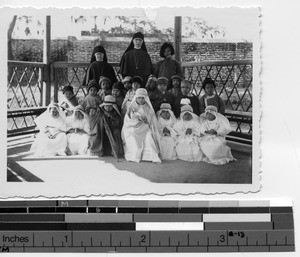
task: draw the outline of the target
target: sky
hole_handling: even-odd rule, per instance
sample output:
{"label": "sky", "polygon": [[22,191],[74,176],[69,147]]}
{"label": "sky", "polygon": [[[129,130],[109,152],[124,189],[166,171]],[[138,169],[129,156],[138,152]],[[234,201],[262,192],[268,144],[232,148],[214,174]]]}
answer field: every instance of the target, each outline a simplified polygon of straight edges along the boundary
{"label": "sky", "polygon": [[[138,16],[142,19],[149,19],[153,21],[159,29],[163,29],[174,26],[174,16],[186,16],[204,20],[208,26],[215,27],[221,27],[225,32],[225,37],[221,36],[217,37],[230,41],[252,41],[256,38],[259,21],[258,17],[259,13],[257,8],[214,8],[210,7],[204,8],[190,8],[186,10],[175,8],[162,7],[160,8],[153,8],[141,9],[137,8],[129,10],[125,9],[118,11],[114,9],[93,9],[89,10],[77,9],[61,10],[57,9],[51,16],[51,36],[53,39],[58,38],[66,38],[69,36],[74,36],[80,39],[82,29],[90,31],[94,26],[94,20],[92,16],[97,16],[97,27],[107,30],[112,26],[117,26],[121,24],[115,18],[116,15],[129,16]],[[25,15],[33,17],[28,25],[31,31],[31,35],[26,36],[24,32],[26,27],[25,19],[21,19],[17,21],[13,35],[13,38],[43,38],[43,33],[45,21],[45,14],[34,9],[24,14],[20,13],[19,17]],[[76,23],[71,21],[71,16],[77,18],[82,14],[86,19],[86,23]],[[185,24],[183,18],[183,34],[185,26],[190,28],[194,25],[193,23]],[[103,22],[105,15],[110,17],[105,26]],[[38,20],[43,26],[37,26]]]}

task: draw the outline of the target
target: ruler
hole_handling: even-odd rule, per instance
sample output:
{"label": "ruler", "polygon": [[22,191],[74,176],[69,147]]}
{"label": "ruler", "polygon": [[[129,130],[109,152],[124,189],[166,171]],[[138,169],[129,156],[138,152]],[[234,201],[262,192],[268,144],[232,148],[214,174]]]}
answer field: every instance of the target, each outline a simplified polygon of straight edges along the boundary
{"label": "ruler", "polygon": [[76,200],[64,201],[48,200],[46,201],[0,201],[0,252],[141,252],[158,252],[162,253],[171,252],[276,252],[295,251],[293,211],[291,201],[252,201],[248,200],[240,201],[165,201],[89,200]]}

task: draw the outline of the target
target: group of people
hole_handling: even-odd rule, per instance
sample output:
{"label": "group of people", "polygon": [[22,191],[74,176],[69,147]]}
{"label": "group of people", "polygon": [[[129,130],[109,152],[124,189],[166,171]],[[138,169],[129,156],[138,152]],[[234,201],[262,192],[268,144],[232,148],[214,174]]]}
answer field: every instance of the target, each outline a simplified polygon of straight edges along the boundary
{"label": "group of people", "polygon": [[63,89],[64,99],[58,103],[51,103],[43,114],[36,118],[36,123],[40,131],[32,148],[38,156],[53,155],[65,155],[86,154],[99,157],[112,155],[118,158],[124,156],[126,160],[135,162],[148,161],[159,163],[163,160],[203,161],[209,163],[221,165],[234,160],[230,149],[226,144],[225,135],[231,131],[230,123],[224,115],[225,109],[223,101],[215,92],[216,85],[212,79],[208,78],[203,81],[203,88],[205,93],[200,99],[192,93],[192,85],[190,81],[183,79],[180,64],[171,58],[174,54],[174,47],[169,43],[165,43],[161,46],[160,54],[163,59],[153,68],[151,60],[146,48],[143,34],[139,32],[134,34],[130,44],[123,56],[120,63],[120,72],[123,77],[122,81],[118,81],[112,67],[108,63],[105,49],[101,46],[95,47],[84,81],[88,94],[83,100],[79,101],[73,91],[73,86],[67,86]]}

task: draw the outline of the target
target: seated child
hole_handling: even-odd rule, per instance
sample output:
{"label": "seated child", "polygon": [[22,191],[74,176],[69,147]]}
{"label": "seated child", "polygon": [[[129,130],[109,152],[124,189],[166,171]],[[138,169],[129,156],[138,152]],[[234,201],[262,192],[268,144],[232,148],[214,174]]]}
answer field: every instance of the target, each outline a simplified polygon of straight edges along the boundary
{"label": "seated child", "polygon": [[180,89],[181,83],[182,78],[178,75],[173,75],[169,81],[168,89],[171,93],[175,99],[181,92],[181,87]]}
{"label": "seated child", "polygon": [[128,108],[134,96],[137,89],[140,88],[143,82],[142,78],[138,76],[134,76],[136,77],[131,78],[132,86],[132,88],[127,91],[126,95],[122,104],[122,113],[123,117],[125,115]]}
{"label": "seated child", "polygon": [[200,99],[200,114],[204,113],[207,106],[212,105],[216,107],[218,112],[222,114],[226,113],[225,112],[225,107],[224,103],[219,95],[216,94],[215,91],[216,86],[214,81],[210,78],[206,78],[203,82],[203,84],[202,88],[204,89],[205,93]]}
{"label": "seated child", "polygon": [[121,115],[118,108],[116,104],[116,100],[114,96],[109,95],[105,97],[104,102],[100,105],[102,121],[100,125],[101,127],[101,132],[103,140],[102,139],[103,147],[103,151],[105,155],[110,155],[111,153],[117,158],[118,158],[124,155],[123,145],[121,137],[122,121]]}
{"label": "seated child", "polygon": [[113,84],[112,89],[112,96],[114,96],[116,101],[116,104],[120,112],[121,112],[121,110],[122,104],[124,100],[124,86],[122,82],[117,82]]}
{"label": "seated child", "polygon": [[231,127],[229,122],[227,118],[221,114],[217,112],[217,108],[214,106],[207,106],[205,110],[205,117],[200,127],[201,132],[203,135],[202,139],[200,143],[200,147],[204,155],[203,161],[209,163],[218,165],[222,165],[234,160],[235,160],[231,154],[231,150],[226,144],[225,135],[231,131]]}
{"label": "seated child", "polygon": [[159,134],[157,127],[157,120],[153,109],[148,96],[147,90],[143,88],[138,88],[136,93],[126,113],[124,120],[124,124],[122,130],[122,137],[124,145],[125,157],[127,161],[139,162],[143,160],[146,161],[153,161],[151,162],[161,163],[159,156],[160,149]]}
{"label": "seated child", "polygon": [[176,133],[173,128],[176,122],[177,121],[175,116],[171,109],[171,105],[168,103],[163,103],[162,105],[161,103],[160,111],[157,112],[158,128],[161,138],[160,136],[161,148],[161,155],[163,160],[173,160],[177,159],[177,156],[175,146]]}
{"label": "seated child", "polygon": [[83,107],[80,105],[75,107],[73,115],[68,119],[67,120],[67,126],[68,148],[68,154],[72,155],[81,154],[85,154],[87,153],[88,143],[90,131],[90,122],[89,117],[84,111]]}
{"label": "seated child", "polygon": [[92,114],[92,112],[96,110],[102,102],[101,98],[100,97],[97,93],[99,89],[99,85],[98,84],[95,80],[91,80],[88,84],[88,89],[87,87],[88,93],[88,94],[84,99],[81,104],[81,105],[83,108],[85,113],[87,113],[90,117]]}
{"label": "seated child", "polygon": [[122,82],[124,86],[124,94],[125,96],[128,91],[129,90],[132,88],[132,83],[131,78],[130,76],[126,76],[123,80],[122,78]]}
{"label": "seated child", "polygon": [[31,148],[31,151],[34,151],[36,156],[42,157],[59,155],[64,156],[66,155],[67,140],[66,129],[67,129],[66,122],[66,118],[65,114],[61,108],[59,107],[58,103],[50,103],[46,111],[36,118],[35,122],[40,131]]}
{"label": "seated child", "polygon": [[59,104],[61,108],[62,108],[66,115],[67,116],[73,115],[72,114],[75,106],[76,107],[78,104],[78,100],[74,93],[73,88],[73,87],[69,85],[70,86],[65,86],[63,89],[64,98]]}
{"label": "seated child", "polygon": [[200,124],[198,121],[198,117],[193,112],[192,107],[188,105],[184,105],[181,110],[180,118],[174,126],[174,130],[177,132],[176,147],[177,154],[179,159],[186,161],[195,161],[197,162],[202,160],[202,153],[199,147],[200,135]]}
{"label": "seated child", "polygon": [[99,81],[99,85],[100,89],[98,92],[98,94],[100,97],[102,101],[103,102],[106,95],[111,95],[111,83],[109,79],[105,77],[101,76]]}
{"label": "seated child", "polygon": [[157,87],[158,89],[161,93],[162,94],[163,102],[169,103],[172,107],[173,105],[173,101],[174,99],[172,93],[171,94],[168,90],[167,92],[168,80],[168,79],[164,77],[159,77],[157,80]]}

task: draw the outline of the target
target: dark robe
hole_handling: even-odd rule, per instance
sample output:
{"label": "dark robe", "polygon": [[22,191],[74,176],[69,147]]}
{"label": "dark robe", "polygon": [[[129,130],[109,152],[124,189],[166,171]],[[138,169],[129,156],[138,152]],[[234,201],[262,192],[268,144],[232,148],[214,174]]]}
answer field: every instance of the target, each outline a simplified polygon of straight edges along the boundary
{"label": "dark robe", "polygon": [[112,155],[117,158],[125,154],[124,153],[123,146],[121,138],[121,131],[122,123],[121,116],[114,110],[110,112],[106,112],[103,108],[98,108],[95,116],[91,117],[91,135],[89,139],[88,149],[91,155],[99,156],[100,157],[105,156]]}
{"label": "dark robe", "polygon": [[136,49],[134,48],[123,55],[120,65],[120,73],[121,73],[123,77],[129,76],[133,77],[134,76],[139,76],[143,79],[143,83],[142,87],[145,87],[146,83],[148,79],[149,75],[153,74],[154,69],[149,55],[145,50],[141,49]]}
{"label": "dark robe", "polygon": [[165,102],[164,101],[163,94],[156,88],[153,90],[149,90],[148,93],[149,98],[153,108],[155,112],[155,113],[160,110],[160,105]]}
{"label": "dark robe", "polygon": [[159,77],[165,77],[169,80],[174,75],[180,75],[178,76],[182,77],[182,72],[181,67],[179,62],[170,58],[170,59],[165,58],[165,59],[156,63],[154,75],[158,78]]}
{"label": "dark robe", "polygon": [[117,80],[113,67],[111,65],[104,61],[101,62],[95,61],[92,63],[91,63],[87,70],[87,72],[83,82],[83,85],[88,85],[88,82],[93,79],[98,83],[99,83],[100,77],[103,76],[109,78],[110,82],[111,80],[111,85],[118,81]]}
{"label": "dark robe", "polygon": [[173,108],[174,113],[177,118],[180,116],[181,108],[181,107],[180,103],[182,98],[186,98],[190,99],[191,105],[193,109],[193,113],[194,113],[199,116],[200,114],[199,100],[198,97],[193,94],[189,94],[188,96],[184,96],[181,92],[175,99],[174,101]]}

